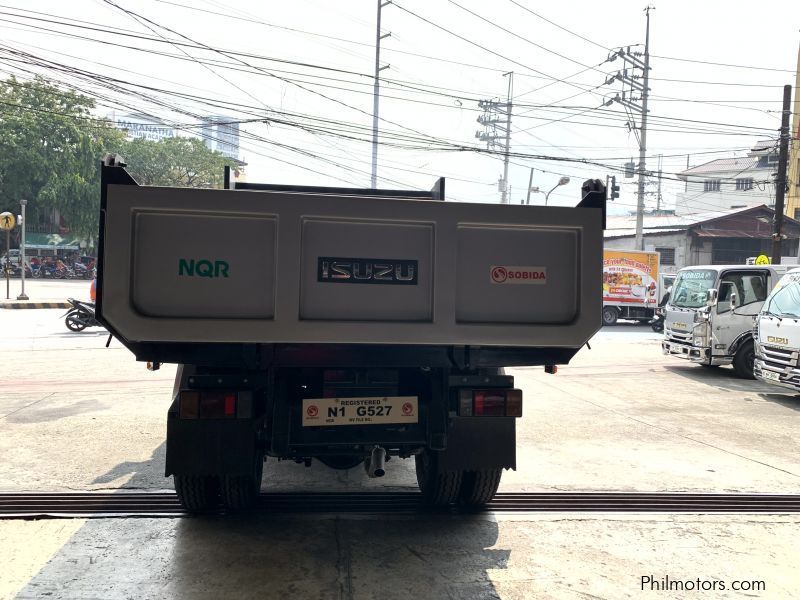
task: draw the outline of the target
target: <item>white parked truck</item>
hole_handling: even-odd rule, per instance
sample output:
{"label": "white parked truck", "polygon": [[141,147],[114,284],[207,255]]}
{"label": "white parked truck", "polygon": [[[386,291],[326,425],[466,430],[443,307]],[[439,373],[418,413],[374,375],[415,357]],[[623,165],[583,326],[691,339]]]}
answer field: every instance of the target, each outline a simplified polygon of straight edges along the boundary
{"label": "white parked truck", "polygon": [[609,249],[603,249],[603,324],[607,326],[615,324],[619,318],[646,322],[653,318],[660,301],[673,282],[675,274],[659,274],[659,256],[658,252]]}
{"label": "white parked truck", "polygon": [[778,385],[800,393],[800,269],[792,268],[781,279],[772,290],[757,318],[754,334],[756,355],[754,373],[757,378],[766,382]]}
{"label": "white parked truck", "polygon": [[689,267],[679,270],[666,308],[664,334],[662,349],[664,354],[687,359],[704,366],[732,365],[737,375],[743,378],[753,378],[754,349],[753,334],[754,319],[761,309],[769,292],[788,268],[778,265],[707,265]]}
{"label": "white parked truck", "polygon": [[310,465],[313,459],[339,470],[364,464],[368,477],[382,477],[390,458],[414,458],[422,496],[431,504],[485,504],[495,495],[503,469],[516,467],[515,422],[523,413],[522,393],[503,367],[543,365],[549,373],[570,360],[600,327],[605,188],[598,180],[586,182],[581,203],[575,208],[476,204],[444,202],[444,179],[430,192],[234,183],[221,190],[139,187],[115,157],[108,157],[103,165],[97,291],[97,318],[142,362],[179,364],[167,425],[166,476],[173,475],[177,494],[186,509],[201,511],[222,505],[232,510],[250,507],[260,489],[264,459],[280,459]]}

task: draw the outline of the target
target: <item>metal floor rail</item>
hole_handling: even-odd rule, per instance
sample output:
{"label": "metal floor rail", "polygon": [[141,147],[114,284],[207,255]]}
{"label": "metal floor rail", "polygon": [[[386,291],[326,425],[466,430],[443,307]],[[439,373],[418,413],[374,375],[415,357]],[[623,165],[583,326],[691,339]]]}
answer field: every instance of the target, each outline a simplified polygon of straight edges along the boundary
{"label": "metal floor rail", "polygon": [[[486,507],[476,510],[455,506],[442,509],[433,509],[425,505],[420,494],[413,492],[345,492],[341,493],[262,493],[253,512],[268,514],[332,514],[351,513],[374,514],[425,514],[440,513],[459,514],[482,513],[603,512],[722,513],[748,513],[779,514],[800,512],[800,495],[685,493],[568,492],[500,492]],[[150,493],[121,491],[112,493],[101,492],[43,493],[0,493],[0,519],[63,517],[97,518],[112,517],[175,517],[188,516],[174,493]],[[221,508],[210,514],[222,514],[225,510]]]}

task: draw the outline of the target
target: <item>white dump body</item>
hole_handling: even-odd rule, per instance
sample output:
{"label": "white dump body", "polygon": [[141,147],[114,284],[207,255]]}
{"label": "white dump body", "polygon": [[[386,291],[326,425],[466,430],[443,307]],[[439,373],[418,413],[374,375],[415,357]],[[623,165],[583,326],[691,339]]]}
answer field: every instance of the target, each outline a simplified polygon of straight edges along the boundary
{"label": "white dump body", "polygon": [[601,326],[602,218],[600,209],[471,204],[424,200],[265,191],[205,190],[109,185],[107,194],[100,293],[102,318],[129,341],[219,343],[454,344],[536,347],[581,347]]}

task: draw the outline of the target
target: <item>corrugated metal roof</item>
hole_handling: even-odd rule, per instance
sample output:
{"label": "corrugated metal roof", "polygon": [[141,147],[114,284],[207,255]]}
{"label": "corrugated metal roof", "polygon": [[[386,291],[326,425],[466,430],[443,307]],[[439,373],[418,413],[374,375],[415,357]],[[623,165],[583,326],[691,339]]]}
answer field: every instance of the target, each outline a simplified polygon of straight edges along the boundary
{"label": "corrugated metal roof", "polygon": [[[712,211],[687,215],[662,214],[652,215],[644,215],[643,222],[643,234],[673,233],[684,231],[697,225],[720,218],[748,212],[759,213],[758,209],[762,208],[771,213],[771,209],[761,206],[722,211]],[[609,239],[636,235],[636,215],[626,215],[624,216],[608,216],[604,238]],[[752,237],[746,232],[735,232],[729,236],[718,234],[712,229],[698,229],[694,230],[696,234],[707,237]],[[784,216],[785,222],[791,222],[791,218]]]}
{"label": "corrugated metal roof", "polygon": [[[740,157],[736,158],[731,158],[719,159],[700,165],[688,169],[678,174],[679,177],[684,176],[712,173],[742,172],[748,170],[755,169],[758,162],[758,157]],[[765,168],[768,170],[774,167]]]}
{"label": "corrugated metal roof", "polygon": [[[636,227],[628,229],[622,229],[606,230],[604,237],[606,239],[611,239],[623,237],[631,237],[636,235]],[[643,235],[664,234],[682,232],[686,231],[689,227],[680,227],[682,228],[666,229],[643,229]]]}

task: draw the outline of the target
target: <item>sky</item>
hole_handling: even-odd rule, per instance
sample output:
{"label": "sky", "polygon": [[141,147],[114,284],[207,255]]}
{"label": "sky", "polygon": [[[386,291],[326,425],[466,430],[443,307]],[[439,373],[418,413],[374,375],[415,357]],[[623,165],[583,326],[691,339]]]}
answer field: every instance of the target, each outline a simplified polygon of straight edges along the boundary
{"label": "sky", "polygon": [[[370,186],[377,0],[262,2],[239,0],[43,0],[36,3],[0,0],[0,77],[29,78],[35,73],[99,99],[97,113],[136,111],[193,132],[202,117],[219,116],[242,122],[241,152],[250,181],[312,185]],[[382,9],[381,67],[379,187],[429,189],[440,175],[447,178],[447,199],[469,202],[500,203],[498,180],[504,171],[500,148],[489,154],[477,135],[480,99],[505,102],[512,76],[510,202],[524,201],[530,179],[540,192],[531,193],[531,204],[539,204],[563,176],[571,182],[552,191],[548,203],[570,207],[580,201],[580,185],[587,179],[616,175],[622,191],[611,212],[623,213],[635,207],[636,180],[622,178],[623,163],[638,159],[638,142],[622,104],[603,105],[621,91],[620,82],[605,82],[623,66],[621,59],[607,60],[619,46],[643,51],[646,20],[644,2],[536,2],[529,0],[398,0]],[[650,4],[650,89],[647,168],[656,172],[662,154],[662,207],[669,208],[683,187],[675,173],[713,159],[744,155],[757,140],[778,137],[783,85],[793,84],[800,41],[800,2],[785,0],[760,3],[673,0]],[[656,179],[648,185],[647,207],[656,207]]]}

